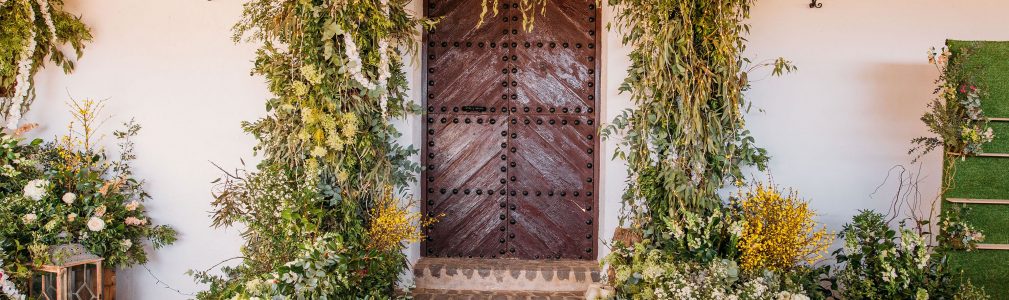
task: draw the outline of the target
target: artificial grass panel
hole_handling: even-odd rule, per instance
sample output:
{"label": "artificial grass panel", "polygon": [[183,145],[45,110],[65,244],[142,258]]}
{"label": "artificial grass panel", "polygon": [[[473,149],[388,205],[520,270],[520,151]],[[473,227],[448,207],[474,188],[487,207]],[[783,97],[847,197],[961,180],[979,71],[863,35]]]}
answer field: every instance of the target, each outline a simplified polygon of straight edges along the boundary
{"label": "artificial grass panel", "polygon": [[949,163],[955,164],[953,171],[953,182],[944,195],[949,198],[990,199],[1009,199],[1009,158],[989,157],[969,157],[964,160],[958,158],[950,159]]}
{"label": "artificial grass panel", "polygon": [[949,259],[950,265],[955,269],[962,270],[965,277],[969,278],[974,285],[983,287],[992,299],[1002,299],[1009,300],[1009,285],[1006,281],[1006,274],[1009,274],[1009,251],[985,250],[976,250],[969,252],[949,252]]}
{"label": "artificial grass panel", "polygon": [[984,88],[987,95],[982,101],[982,108],[987,117],[1009,118],[1009,80],[1009,42],[979,41],[966,41],[948,40],[947,45],[954,56],[964,53],[968,53],[962,66],[970,70],[975,70],[979,74],[974,74],[974,78],[979,86]]}
{"label": "artificial grass panel", "polygon": [[[1009,118],[1009,42],[963,41],[948,40],[947,45],[955,57],[968,52],[960,67],[975,73],[972,77],[985,93],[981,104],[986,116],[992,118]],[[951,198],[990,199],[1009,199],[1009,158],[971,157],[965,160],[949,159],[944,163],[948,165],[953,164],[955,168],[946,168],[946,172],[953,171],[953,179],[944,196]],[[951,265],[963,270],[965,275],[975,284],[984,287],[992,299],[1009,299],[1009,251],[989,250],[979,250],[970,252],[951,252]],[[984,232],[986,237],[985,243],[1009,244],[1009,205],[970,205],[972,209],[966,216],[970,223]],[[1009,125],[1005,122],[991,122],[996,139],[984,147],[985,153],[1009,153]]]}

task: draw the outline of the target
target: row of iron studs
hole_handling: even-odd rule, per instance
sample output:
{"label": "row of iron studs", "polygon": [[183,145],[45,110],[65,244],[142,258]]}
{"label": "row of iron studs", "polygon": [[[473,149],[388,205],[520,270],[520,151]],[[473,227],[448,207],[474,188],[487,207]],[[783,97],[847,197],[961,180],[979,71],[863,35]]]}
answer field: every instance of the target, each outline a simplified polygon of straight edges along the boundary
{"label": "row of iron studs", "polygon": [[[573,110],[566,107],[562,107],[559,112],[566,114],[573,111],[573,113],[578,114],[582,113],[583,111],[582,107],[575,107]],[[465,108],[456,107],[452,107],[452,113],[458,113],[462,109],[465,113]],[[557,113],[557,107],[552,107],[545,110],[552,114]],[[447,113],[449,109],[445,106],[441,106],[438,112]],[[542,107],[535,107],[535,113],[543,113],[545,109]],[[590,114],[594,112],[593,108],[589,107],[584,109],[584,112]],[[428,106],[428,113],[435,113],[435,106]],[[533,110],[529,107],[523,107],[522,112],[529,113]],[[508,106],[501,106],[501,112],[503,113],[508,111]],[[488,112],[493,113],[497,112],[497,107],[491,107]],[[511,107],[511,113],[518,113],[518,107]],[[481,113],[480,111],[475,113]]]}
{"label": "row of iron studs", "polygon": [[[460,122],[460,118],[454,117],[450,120],[446,117],[441,117],[438,121],[443,124],[450,122],[456,124]],[[471,124],[474,118],[467,117],[462,119],[462,122],[466,124]],[[493,125],[497,123],[497,119],[493,118],[487,118],[487,123]],[[484,124],[484,118],[476,117],[476,124]],[[551,118],[546,122],[551,125],[555,125],[558,121]],[[543,124],[543,118],[536,118],[535,124],[539,125]],[[576,126],[581,125],[582,121],[580,120],[573,120],[572,124]],[[569,121],[564,119],[560,120],[560,125],[568,125]],[[428,123],[435,123],[435,117],[428,117]],[[593,125],[594,121],[590,119],[584,122],[588,125]],[[527,125],[531,123],[530,119],[523,120],[523,124]],[[511,124],[517,124],[517,118],[511,120]],[[429,134],[433,134],[434,129],[428,129]],[[587,135],[587,139],[591,140],[592,139],[591,135]]]}

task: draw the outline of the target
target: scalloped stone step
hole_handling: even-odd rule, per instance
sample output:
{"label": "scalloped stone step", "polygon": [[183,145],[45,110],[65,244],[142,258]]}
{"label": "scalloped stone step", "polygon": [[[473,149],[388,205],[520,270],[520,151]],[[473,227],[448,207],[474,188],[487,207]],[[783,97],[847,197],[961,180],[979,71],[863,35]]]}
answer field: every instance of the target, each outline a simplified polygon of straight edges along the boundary
{"label": "scalloped stone step", "polygon": [[573,292],[583,296],[590,284],[599,283],[601,276],[599,264],[595,261],[561,260],[542,261],[536,260],[436,258],[422,258],[414,266],[415,283],[417,290],[465,291],[492,291],[553,292]]}
{"label": "scalloped stone step", "polygon": [[413,291],[413,296],[415,300],[494,300],[520,300],[531,299],[554,300],[577,300],[584,299],[584,293],[580,292],[557,292],[535,291],[476,291],[454,290],[430,290],[418,289]]}

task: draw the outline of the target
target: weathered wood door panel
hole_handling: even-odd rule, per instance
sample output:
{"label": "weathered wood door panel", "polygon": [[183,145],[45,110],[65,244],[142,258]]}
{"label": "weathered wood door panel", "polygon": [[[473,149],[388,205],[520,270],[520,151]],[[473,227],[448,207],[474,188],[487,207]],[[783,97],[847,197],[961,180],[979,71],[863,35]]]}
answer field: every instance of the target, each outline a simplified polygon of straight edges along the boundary
{"label": "weathered wood door panel", "polygon": [[490,49],[489,45],[485,45],[486,50],[475,47],[455,47],[450,44],[443,46],[439,43],[434,47],[429,47],[428,55],[434,59],[429,59],[428,68],[428,95],[427,104],[429,113],[468,113],[463,109],[471,106],[476,107],[484,107],[488,109],[475,111],[475,113],[482,113],[491,112],[491,108],[496,112],[509,104],[508,100],[501,97],[511,89],[507,84],[507,74],[503,74],[498,70],[506,70],[506,65],[503,60],[509,53],[500,49]]}
{"label": "weathered wood door panel", "polygon": [[425,5],[428,17],[442,18],[439,28],[426,33],[425,63],[427,116],[424,155],[425,214],[441,220],[425,230],[427,238],[421,247],[425,256],[548,259],[595,259],[596,231],[596,134],[597,57],[596,36],[598,11],[593,0],[551,1],[544,15],[537,15],[535,29],[529,33],[522,29],[518,0],[501,0],[498,16],[488,16],[483,26],[475,29],[482,0],[426,0]]}
{"label": "weathered wood door panel", "polygon": [[447,114],[435,113],[428,116],[427,174],[429,181],[427,185],[426,210],[428,216],[439,218],[439,222],[427,230],[427,253],[436,256],[467,256],[488,257],[497,255],[504,247],[505,227],[507,215],[506,203],[506,161],[501,159],[505,152],[507,117],[503,115],[489,115]]}
{"label": "weathered wood door panel", "polygon": [[517,51],[517,71],[514,77],[517,84],[514,90],[517,97],[515,103],[522,112],[531,113],[576,114],[591,114],[595,108],[595,98],[594,65],[590,59],[594,60],[594,53],[585,49],[580,50],[572,49],[570,43],[568,50],[559,45],[549,46],[558,42],[543,43],[541,48],[539,43],[533,44],[530,48]]}

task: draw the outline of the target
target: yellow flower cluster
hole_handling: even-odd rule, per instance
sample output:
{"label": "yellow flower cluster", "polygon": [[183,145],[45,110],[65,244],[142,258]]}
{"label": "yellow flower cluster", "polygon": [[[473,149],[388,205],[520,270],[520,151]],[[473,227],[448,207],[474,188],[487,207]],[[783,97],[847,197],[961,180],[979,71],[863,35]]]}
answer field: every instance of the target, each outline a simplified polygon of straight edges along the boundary
{"label": "yellow flower cluster", "polygon": [[94,149],[95,145],[103,138],[97,133],[97,129],[105,122],[98,117],[103,114],[105,102],[101,100],[84,99],[80,101],[72,99],[68,104],[71,108],[71,114],[74,120],[70,122],[67,129],[68,133],[60,138],[56,151],[62,162],[58,167],[66,171],[95,167],[85,155],[100,151],[103,149]]}
{"label": "yellow flower cluster", "polygon": [[745,270],[785,270],[802,263],[812,264],[822,258],[833,238],[832,234],[827,233],[825,226],[818,227],[813,219],[815,212],[808,207],[808,203],[800,199],[794,191],[784,195],[773,186],[758,182],[750,190],[738,193],[737,206],[744,221],[744,228],[738,245],[741,252],[741,267]]}
{"label": "yellow flower cluster", "polygon": [[[301,111],[302,120],[305,124],[298,136],[311,145],[310,152],[311,157],[307,162],[307,170],[310,175],[318,173],[320,165],[319,160],[324,160],[328,156],[342,151],[345,145],[351,145],[355,143],[355,139],[359,129],[359,118],[353,113],[345,113],[331,114],[305,107]],[[339,176],[343,178],[340,182],[346,182],[347,172],[338,169]]]}
{"label": "yellow flower cluster", "polygon": [[392,188],[387,188],[383,196],[371,210],[373,224],[369,227],[370,247],[381,251],[398,251],[403,242],[412,243],[419,242],[423,237],[420,228],[435,223],[436,219],[424,219],[421,214],[412,211],[413,203],[402,205],[399,198],[393,196]]}

